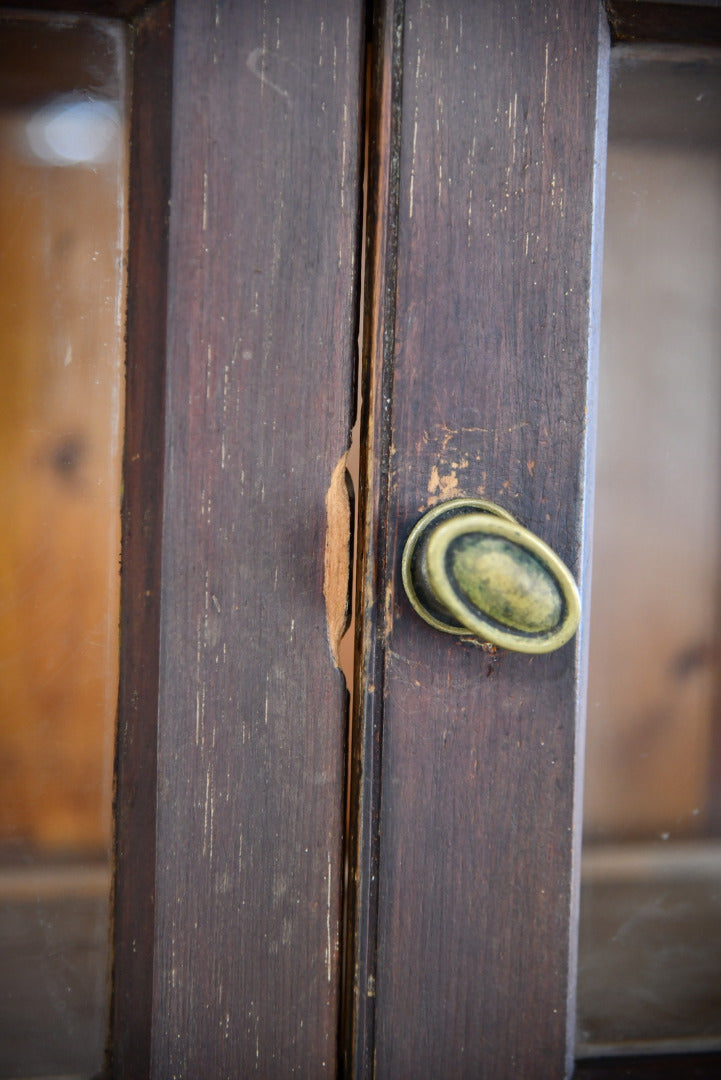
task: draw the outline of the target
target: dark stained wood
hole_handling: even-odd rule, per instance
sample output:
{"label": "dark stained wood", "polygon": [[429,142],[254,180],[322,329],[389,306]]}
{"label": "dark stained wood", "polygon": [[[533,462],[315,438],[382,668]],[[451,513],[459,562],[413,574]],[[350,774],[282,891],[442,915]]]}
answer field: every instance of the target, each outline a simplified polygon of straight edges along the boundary
{"label": "dark stained wood", "polygon": [[132,42],[134,50],[129,197],[129,242],[124,490],[122,517],[121,654],[116,773],[116,857],[113,990],[111,1032],[112,1075],[121,1080],[138,1080],[149,1073],[152,1002],[155,859],[156,755],[159,656],[161,531],[162,527],[167,269],[167,222],[170,191],[170,120],[172,67],[170,5],[165,2],[136,27]]}
{"label": "dark stained wood", "polygon": [[356,694],[351,743],[349,849],[348,924],[343,1033],[345,1076],[372,1076],[375,1021],[375,967],[377,943],[378,858],[379,847],[378,818],[381,760],[384,648],[381,605],[373,599],[382,595],[386,579],[387,519],[392,373],[400,154],[403,17],[403,0],[385,0],[374,5],[368,53],[369,69],[367,116],[368,143],[364,341],[361,431],[360,494],[361,513],[357,571],[356,676],[360,692]]}
{"label": "dark stained wood", "polygon": [[176,3],[162,592],[152,1076],[159,1077],[333,1076],[338,1069],[339,969],[347,693],[328,642],[323,575],[327,492],[337,463],[347,449],[352,418],[357,297],[364,20],[360,2],[206,4],[183,0]]}
{"label": "dark stained wood", "polygon": [[643,1057],[613,1058],[580,1062],[574,1073],[574,1080],[716,1080],[721,1073],[721,1054],[710,1053],[694,1055],[651,1055]]}
{"label": "dark stained wood", "polygon": [[[400,560],[403,543],[422,510],[433,501],[459,494],[481,495],[499,502],[552,545],[578,574],[582,533],[590,308],[593,294],[594,184],[604,156],[595,143],[599,46],[607,33],[596,3],[413,3],[405,9],[397,250],[385,255],[395,262],[395,311],[371,346],[371,454],[382,450],[386,426],[388,489],[370,492],[370,514],[387,512],[387,524],[366,521],[365,536],[373,536],[376,578],[366,568],[366,605],[375,602],[376,633],[385,647],[383,668],[370,670],[366,716],[378,717],[374,696],[382,699],[382,750],[376,784],[380,783],[380,851],[375,1002],[374,1075],[384,1077],[560,1078],[571,1066],[572,1018],[567,1003],[574,972],[569,915],[575,902],[573,847],[575,816],[576,703],[581,641],[547,657],[496,654],[438,634],[415,617],[401,591]],[[383,484],[383,465],[373,465],[377,485]]]}
{"label": "dark stained wood", "polygon": [[604,0],[614,41],[657,42],[680,44],[697,44],[716,45],[721,44],[721,0],[677,0],[673,3],[660,3],[655,0]]}

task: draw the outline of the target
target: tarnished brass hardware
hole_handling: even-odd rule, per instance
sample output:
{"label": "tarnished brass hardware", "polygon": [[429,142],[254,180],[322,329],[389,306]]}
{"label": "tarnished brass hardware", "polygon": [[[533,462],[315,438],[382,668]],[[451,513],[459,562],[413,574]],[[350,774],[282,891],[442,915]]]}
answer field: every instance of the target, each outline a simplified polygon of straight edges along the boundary
{"label": "tarnished brass hardware", "polygon": [[436,505],[419,520],[406,542],[402,561],[403,585],[413,607],[424,620],[439,630],[458,635],[474,635],[482,640],[515,651],[538,654],[556,650],[574,635],[580,619],[580,601],[575,581],[565,564],[539,537],[522,527],[510,513],[485,500],[458,498]]}

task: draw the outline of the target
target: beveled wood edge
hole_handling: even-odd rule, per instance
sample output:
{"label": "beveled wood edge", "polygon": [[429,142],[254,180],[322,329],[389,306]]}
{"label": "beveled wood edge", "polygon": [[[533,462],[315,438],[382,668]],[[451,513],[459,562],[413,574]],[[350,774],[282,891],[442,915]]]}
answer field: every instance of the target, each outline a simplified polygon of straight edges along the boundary
{"label": "beveled wood edge", "polygon": [[160,581],[165,430],[165,378],[172,87],[172,0],[162,0],[147,7],[130,29],[130,153],[128,195],[128,264],[126,346],[126,414],[123,473],[121,568],[121,629],[114,801],[115,836],[113,913],[111,931],[113,948],[109,1042],[107,1054],[107,1074],[122,1080],[140,1080],[149,1074],[152,1025],[157,762],[157,722],[160,638]]}
{"label": "beveled wood edge", "polygon": [[[588,346],[587,402],[589,407],[589,423],[586,436],[583,496],[582,537],[592,538],[596,461],[597,414],[600,349],[607,148],[610,77],[611,33],[606,21],[603,0],[598,9],[598,42],[594,137],[595,142],[592,204],[590,301],[587,326]],[[566,1019],[566,1074],[571,1077],[575,1065],[582,845],[588,686],[590,621],[591,544],[585,541],[579,576],[581,599],[581,627],[576,639],[578,677],[575,702],[576,734],[572,847],[571,898],[569,923]]]}

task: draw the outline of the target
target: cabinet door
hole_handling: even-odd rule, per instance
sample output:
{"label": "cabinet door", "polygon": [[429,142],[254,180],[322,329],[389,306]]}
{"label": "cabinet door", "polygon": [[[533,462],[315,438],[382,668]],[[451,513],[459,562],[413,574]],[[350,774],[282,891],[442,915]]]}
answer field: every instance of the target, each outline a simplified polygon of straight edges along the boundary
{"label": "cabinet door", "polygon": [[446,498],[465,496],[492,500],[552,545],[585,585],[584,528],[590,431],[588,388],[592,380],[604,124],[604,70],[609,32],[597,2],[386,4],[374,95],[379,104],[371,176],[378,203],[371,219],[367,445],[361,563],[365,602],[374,606],[361,631],[361,699],[354,742],[359,795],[354,1055],[359,1076],[560,1077],[570,1068],[574,951],[569,913],[575,908],[576,763],[581,752],[583,635],[545,657],[491,651],[432,629],[413,613],[401,585],[401,551],[421,512]]}

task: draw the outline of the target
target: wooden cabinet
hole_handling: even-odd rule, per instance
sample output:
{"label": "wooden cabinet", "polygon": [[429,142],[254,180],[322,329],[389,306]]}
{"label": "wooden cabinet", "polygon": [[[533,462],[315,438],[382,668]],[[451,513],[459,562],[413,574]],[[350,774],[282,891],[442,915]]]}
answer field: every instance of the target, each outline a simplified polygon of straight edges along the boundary
{"label": "wooden cabinet", "polygon": [[[501,504],[557,550],[585,586],[588,556],[584,541],[591,481],[609,17],[596,1],[381,0],[369,14],[360,0],[250,3],[177,0],[129,10],[134,36],[121,676],[118,738],[115,960],[111,1061],[116,1077],[285,1076],[560,1078],[573,1072],[573,1007],[586,634],[545,658],[499,653],[437,634],[412,613],[399,581],[402,544],[424,508],[452,495],[482,496]],[[361,390],[355,697],[353,716],[335,655],[346,608],[350,510],[343,470]],[[640,14],[652,28],[675,5],[612,4],[614,33],[633,32]],[[718,9],[683,5],[687,26],[718,35]]]}

